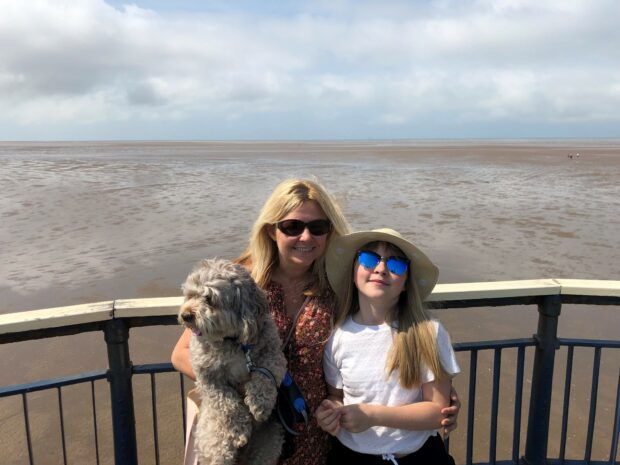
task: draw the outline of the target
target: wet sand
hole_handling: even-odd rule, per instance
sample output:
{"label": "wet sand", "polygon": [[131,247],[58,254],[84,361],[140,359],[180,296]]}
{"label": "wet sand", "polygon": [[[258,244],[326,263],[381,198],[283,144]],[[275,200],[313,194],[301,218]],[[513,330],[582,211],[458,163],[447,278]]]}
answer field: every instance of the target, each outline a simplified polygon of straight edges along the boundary
{"label": "wet sand", "polygon": [[[337,197],[354,230],[391,226],[414,240],[440,267],[440,283],[545,278],[620,279],[618,236],[620,229],[620,141],[431,141],[180,143],[0,143],[0,247],[0,313],[123,298],[179,295],[179,286],[195,261],[212,256],[235,257],[243,248],[253,220],[268,194],[280,180],[293,176],[317,178]],[[0,346],[0,386],[106,368],[103,335],[85,335]],[[456,341],[526,337],[536,331],[536,308],[519,308],[448,310],[437,313]],[[620,327],[617,308],[564,307],[560,323],[560,336],[617,338]],[[178,327],[135,329],[130,336],[133,363],[165,362],[180,331]],[[609,411],[613,409],[619,361],[604,358],[599,402],[604,411],[597,418],[598,456],[609,454]],[[587,414],[590,373],[584,373],[586,383],[573,375],[578,406],[571,412],[572,450],[583,451],[582,431]],[[13,432],[0,435],[0,450],[10,450],[24,441],[20,407],[0,402],[0,429]],[[41,436],[58,428],[57,412],[46,414],[46,395],[32,397]],[[162,400],[174,421],[165,422],[166,436],[171,441],[180,425],[176,400]],[[464,415],[452,441],[456,456],[462,452],[466,421]],[[486,455],[484,426],[489,422],[480,418],[481,432],[475,431],[481,457]],[[505,390],[511,392],[510,379],[514,362],[503,361]],[[464,374],[455,380],[460,392],[467,393],[467,359],[463,360]],[[511,409],[502,414],[502,430],[510,432]],[[102,404],[100,419],[105,422],[106,387],[99,387]],[[482,403],[489,402],[489,388],[479,388]],[[0,463],[22,463],[22,458],[9,458],[0,456]],[[86,452],[78,450],[72,456],[91,462]],[[489,372],[488,366],[479,361],[479,377]],[[148,393],[148,386],[136,396],[141,402]],[[162,464],[179,461],[175,452]],[[557,450],[557,441],[550,440],[550,450]],[[143,429],[150,419],[138,420]],[[592,356],[583,354],[585,365]]]}

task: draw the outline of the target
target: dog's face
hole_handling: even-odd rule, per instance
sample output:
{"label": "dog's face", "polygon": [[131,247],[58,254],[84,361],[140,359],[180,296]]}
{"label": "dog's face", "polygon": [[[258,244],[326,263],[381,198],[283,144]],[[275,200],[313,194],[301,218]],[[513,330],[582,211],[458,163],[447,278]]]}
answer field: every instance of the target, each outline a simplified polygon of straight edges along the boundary
{"label": "dog's face", "polygon": [[241,344],[254,344],[262,319],[268,314],[268,305],[263,293],[258,287],[246,269],[241,266],[222,259],[203,260],[189,275],[182,286],[185,300],[180,309],[178,317],[180,323],[191,329],[195,335],[210,341],[218,341],[228,337],[237,338]]}

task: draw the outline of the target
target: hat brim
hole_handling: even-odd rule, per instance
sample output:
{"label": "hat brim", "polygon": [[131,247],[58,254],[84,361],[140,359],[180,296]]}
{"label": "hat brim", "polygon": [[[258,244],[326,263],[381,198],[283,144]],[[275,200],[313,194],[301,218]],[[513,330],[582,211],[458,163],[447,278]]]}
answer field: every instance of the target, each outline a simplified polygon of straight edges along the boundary
{"label": "hat brim", "polygon": [[394,230],[385,228],[369,231],[361,231],[348,234],[343,236],[332,238],[326,252],[326,271],[329,283],[340,301],[352,275],[351,272],[357,251],[366,244],[378,241],[390,243],[398,247],[410,259],[409,274],[409,279],[415,280],[422,302],[430,295],[437,281],[439,273],[438,269],[424,253]]}

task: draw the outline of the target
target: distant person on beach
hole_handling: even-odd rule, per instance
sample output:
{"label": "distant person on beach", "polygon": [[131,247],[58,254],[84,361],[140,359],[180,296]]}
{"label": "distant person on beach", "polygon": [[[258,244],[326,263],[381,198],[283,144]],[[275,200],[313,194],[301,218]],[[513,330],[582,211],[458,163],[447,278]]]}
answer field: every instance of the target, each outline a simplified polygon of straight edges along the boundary
{"label": "distant person on beach", "polygon": [[[289,372],[302,390],[313,413],[327,395],[322,363],[323,348],[332,330],[335,300],[326,275],[324,253],[330,241],[347,233],[349,227],[337,204],[320,184],[310,180],[290,179],[278,185],[263,206],[253,227],[246,250],[236,261],[248,267],[257,283],[266,291],[271,313],[278,327],[281,339],[285,340],[290,329],[294,327],[291,340],[285,352]],[[288,465],[325,464],[330,446],[330,438],[312,418],[307,432],[294,439],[294,455],[280,463]],[[195,380],[189,359],[189,342],[192,332],[185,330],[173,350],[172,363],[177,370]],[[453,405],[444,409],[442,424],[446,432],[454,430],[460,406],[459,397],[452,393]]]}
{"label": "distant person on beach", "polygon": [[326,269],[330,284],[337,297],[336,325],[324,349],[324,369],[329,395],[321,404],[315,414],[319,425],[327,432],[338,437],[328,457],[328,465],[350,463],[369,465],[391,463],[402,465],[430,464],[437,465],[454,465],[454,461],[446,451],[441,436],[437,433],[443,418],[441,411],[450,404],[451,377],[460,372],[448,334],[440,323],[427,315],[423,303],[437,281],[438,270],[422,252],[391,228],[353,233],[332,239],[326,254]]}

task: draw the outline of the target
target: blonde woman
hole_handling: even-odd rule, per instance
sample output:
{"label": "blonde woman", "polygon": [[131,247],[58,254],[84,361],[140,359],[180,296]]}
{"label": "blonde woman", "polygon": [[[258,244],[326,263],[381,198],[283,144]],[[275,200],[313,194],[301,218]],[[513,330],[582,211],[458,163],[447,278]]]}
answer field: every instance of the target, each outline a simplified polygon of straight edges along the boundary
{"label": "blonde woman", "polygon": [[[283,342],[292,333],[285,352],[290,373],[301,389],[312,412],[316,409],[327,394],[322,365],[322,351],[331,331],[334,312],[334,298],[325,273],[325,251],[331,240],[348,233],[349,227],[337,204],[322,186],[314,181],[299,179],[289,179],[278,185],[265,203],[252,229],[248,246],[245,251],[237,260],[250,269],[255,280],[266,292],[272,315],[278,327]],[[295,439],[293,456],[281,462],[287,465],[324,465],[330,445],[329,435],[320,429],[313,418],[308,431]],[[176,369],[195,379],[189,360],[189,340],[192,333],[185,330],[172,352],[172,362]],[[445,411],[445,427],[449,430],[454,429],[460,404],[455,396],[456,404]],[[285,456],[292,452],[285,449]]]}
{"label": "blonde woman", "polygon": [[451,378],[460,371],[447,333],[440,323],[429,318],[422,303],[437,282],[438,270],[421,251],[395,231],[384,229],[354,233],[334,239],[327,251],[327,275],[340,304],[335,328],[324,350],[324,369],[329,395],[315,414],[322,429],[337,437],[328,464],[354,463],[364,465],[393,463],[403,465],[429,464],[440,465],[454,465],[454,460],[448,455],[438,433],[443,417],[441,411],[450,404]]}

